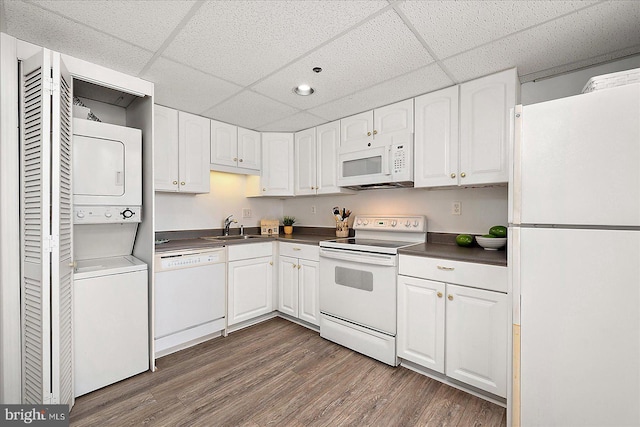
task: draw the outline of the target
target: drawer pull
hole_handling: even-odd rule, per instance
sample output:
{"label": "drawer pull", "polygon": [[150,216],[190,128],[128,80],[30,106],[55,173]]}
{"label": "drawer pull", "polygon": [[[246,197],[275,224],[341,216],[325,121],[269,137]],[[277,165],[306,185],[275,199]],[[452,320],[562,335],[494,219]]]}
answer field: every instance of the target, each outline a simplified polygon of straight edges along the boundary
{"label": "drawer pull", "polygon": [[442,292],[437,292],[437,296],[438,298],[442,298],[443,295]]}
{"label": "drawer pull", "polygon": [[293,250],[295,251],[299,251],[302,249],[298,248],[295,248],[294,246]]}
{"label": "drawer pull", "polygon": [[448,296],[448,300],[452,301],[454,299],[453,295],[449,294]]}
{"label": "drawer pull", "polygon": [[450,267],[442,266],[438,265],[437,268],[440,270],[448,271],[452,271],[456,269],[454,267]]}

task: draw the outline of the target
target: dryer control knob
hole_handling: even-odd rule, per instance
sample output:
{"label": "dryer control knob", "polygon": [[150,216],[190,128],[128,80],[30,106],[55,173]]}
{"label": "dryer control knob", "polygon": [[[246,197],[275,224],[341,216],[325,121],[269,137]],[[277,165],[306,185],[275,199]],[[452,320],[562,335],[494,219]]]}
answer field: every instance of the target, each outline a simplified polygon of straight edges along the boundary
{"label": "dryer control knob", "polygon": [[131,218],[135,213],[130,209],[128,208],[121,212],[122,217],[125,219]]}
{"label": "dryer control knob", "polygon": [[84,218],[85,216],[84,212],[80,211],[79,210],[76,214],[77,217],[80,218]]}
{"label": "dryer control knob", "polygon": [[106,218],[110,218],[112,217],[112,213],[110,211],[106,211],[104,214],[104,215]]}

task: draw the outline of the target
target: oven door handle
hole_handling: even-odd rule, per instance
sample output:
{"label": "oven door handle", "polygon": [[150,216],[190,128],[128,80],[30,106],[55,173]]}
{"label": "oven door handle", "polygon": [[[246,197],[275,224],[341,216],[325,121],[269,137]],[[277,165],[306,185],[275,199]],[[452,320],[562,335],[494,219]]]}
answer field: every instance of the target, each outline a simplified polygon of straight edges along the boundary
{"label": "oven door handle", "polygon": [[356,263],[377,265],[382,266],[396,266],[397,262],[397,257],[394,255],[369,253],[365,253],[352,251],[326,248],[320,248],[320,257],[335,259],[341,261],[347,261]]}

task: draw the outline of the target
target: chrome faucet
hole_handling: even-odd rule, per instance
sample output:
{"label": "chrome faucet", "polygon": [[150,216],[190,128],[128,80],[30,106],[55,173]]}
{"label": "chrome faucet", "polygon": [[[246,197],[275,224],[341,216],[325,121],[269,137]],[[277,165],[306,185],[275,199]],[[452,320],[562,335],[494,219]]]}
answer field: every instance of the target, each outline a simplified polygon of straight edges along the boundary
{"label": "chrome faucet", "polygon": [[236,219],[232,219],[233,215],[233,214],[227,217],[224,222],[224,235],[227,236],[229,235],[229,229],[231,224],[233,223],[237,223],[237,221]]}

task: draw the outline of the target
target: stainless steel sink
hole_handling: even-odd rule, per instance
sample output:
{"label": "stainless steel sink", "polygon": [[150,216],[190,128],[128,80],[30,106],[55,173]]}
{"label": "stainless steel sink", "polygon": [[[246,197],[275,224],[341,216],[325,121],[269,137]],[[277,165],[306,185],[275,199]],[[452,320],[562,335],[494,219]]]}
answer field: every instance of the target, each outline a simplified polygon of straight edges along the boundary
{"label": "stainless steel sink", "polygon": [[249,239],[262,238],[262,236],[254,235],[233,235],[229,236],[213,236],[201,237],[201,239],[210,240],[214,241],[217,240],[244,240]]}

